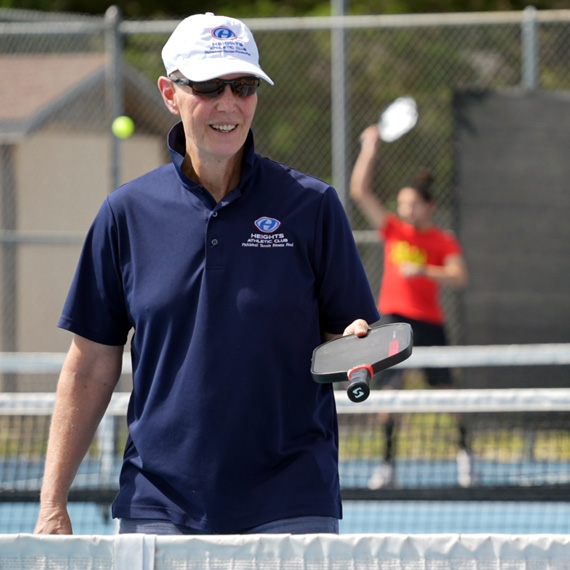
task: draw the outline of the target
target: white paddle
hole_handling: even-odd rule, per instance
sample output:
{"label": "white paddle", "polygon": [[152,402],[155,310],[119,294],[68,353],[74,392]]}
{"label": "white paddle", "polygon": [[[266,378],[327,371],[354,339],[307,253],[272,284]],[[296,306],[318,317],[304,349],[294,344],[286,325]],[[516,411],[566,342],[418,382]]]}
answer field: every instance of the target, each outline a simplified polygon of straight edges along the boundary
{"label": "white paddle", "polygon": [[398,98],[387,107],[381,114],[378,124],[378,130],[380,139],[385,142],[393,142],[411,130],[416,124],[418,117],[418,112],[416,103],[413,97],[409,96],[404,96]]}

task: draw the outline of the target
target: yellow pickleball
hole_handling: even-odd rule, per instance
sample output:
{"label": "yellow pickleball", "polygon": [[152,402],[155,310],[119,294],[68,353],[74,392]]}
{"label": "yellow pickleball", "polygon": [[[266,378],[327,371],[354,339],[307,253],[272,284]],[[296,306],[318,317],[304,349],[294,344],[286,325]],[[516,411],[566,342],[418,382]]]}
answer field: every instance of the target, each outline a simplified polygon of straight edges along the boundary
{"label": "yellow pickleball", "polygon": [[126,116],[120,116],[115,118],[112,124],[112,132],[117,138],[124,139],[128,138],[134,133],[135,127],[134,121],[130,117]]}

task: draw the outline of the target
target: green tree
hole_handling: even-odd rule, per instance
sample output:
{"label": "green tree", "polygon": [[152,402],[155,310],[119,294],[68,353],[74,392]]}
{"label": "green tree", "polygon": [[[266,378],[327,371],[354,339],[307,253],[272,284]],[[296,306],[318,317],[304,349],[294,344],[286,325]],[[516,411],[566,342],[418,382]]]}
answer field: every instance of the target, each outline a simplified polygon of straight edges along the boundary
{"label": "green tree", "polygon": [[[521,10],[529,4],[529,0],[346,0],[346,13],[355,15],[370,14],[397,14],[517,10]],[[241,17],[323,16],[331,13],[331,0],[315,2],[310,0],[242,0],[237,4],[228,0],[210,0],[206,6],[209,11]],[[178,18],[194,13],[202,13],[205,9],[204,1],[190,0],[182,4],[177,0],[119,0],[115,3],[121,10],[125,19],[150,18]],[[107,0],[0,0],[0,7],[57,12],[62,12],[100,15],[104,13],[110,4]],[[559,9],[568,7],[568,0],[536,0],[530,3],[538,9]]]}

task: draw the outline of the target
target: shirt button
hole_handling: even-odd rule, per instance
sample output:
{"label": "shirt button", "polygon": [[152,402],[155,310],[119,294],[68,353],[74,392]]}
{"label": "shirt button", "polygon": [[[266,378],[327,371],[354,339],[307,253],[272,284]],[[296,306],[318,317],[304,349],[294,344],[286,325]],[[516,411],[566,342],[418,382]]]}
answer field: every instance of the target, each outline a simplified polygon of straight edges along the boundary
{"label": "shirt button", "polygon": [[211,241],[211,245],[212,247],[216,247],[218,244],[218,239],[214,238]]}
{"label": "shirt button", "polygon": [[218,216],[218,212],[216,211],[212,213],[212,217],[214,217],[214,218]]}

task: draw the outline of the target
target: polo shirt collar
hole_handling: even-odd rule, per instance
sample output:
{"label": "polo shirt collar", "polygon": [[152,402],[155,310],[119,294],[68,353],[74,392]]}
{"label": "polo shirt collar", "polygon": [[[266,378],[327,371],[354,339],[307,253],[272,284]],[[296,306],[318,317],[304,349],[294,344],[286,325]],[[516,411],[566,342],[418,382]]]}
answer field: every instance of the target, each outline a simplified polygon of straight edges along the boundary
{"label": "polo shirt collar", "polygon": [[[185,185],[190,186],[196,185],[182,172],[182,164],[185,157],[185,135],[182,122],[178,122],[170,130],[167,137],[167,143],[172,162],[179,177]],[[245,181],[250,177],[255,158],[255,152],[253,132],[250,128],[245,144],[244,161],[242,171],[242,175],[239,186],[243,186]]]}

